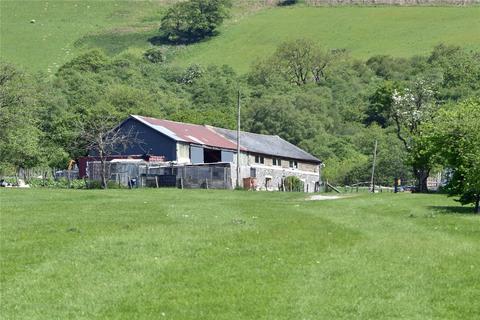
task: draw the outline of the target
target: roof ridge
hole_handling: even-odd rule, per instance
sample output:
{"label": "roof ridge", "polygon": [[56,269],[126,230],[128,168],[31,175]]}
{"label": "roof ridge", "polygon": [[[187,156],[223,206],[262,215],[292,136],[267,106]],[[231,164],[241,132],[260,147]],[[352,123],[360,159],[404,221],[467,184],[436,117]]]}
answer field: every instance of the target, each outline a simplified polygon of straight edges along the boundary
{"label": "roof ridge", "polygon": [[[215,126],[207,124],[197,124],[185,122],[175,121],[174,120],[162,119],[152,117],[136,115],[129,115],[133,117],[147,118],[162,121],[164,121],[176,123],[186,125],[201,126],[215,130],[216,129],[229,130],[236,133],[238,131],[234,129],[229,129]],[[256,133],[248,131],[244,131],[240,130],[240,133],[245,133],[254,135],[265,136],[273,136],[281,138],[277,135],[266,134]]]}
{"label": "roof ridge", "polygon": [[[240,130],[240,133],[244,133],[253,135],[264,136],[273,137],[277,137],[281,138],[277,135],[265,134],[251,132],[249,131],[244,131]],[[236,133],[238,131],[235,129],[230,129],[218,127],[213,126],[209,126],[212,127],[214,129],[218,129],[231,131]]]}
{"label": "roof ridge", "polygon": [[191,126],[203,127],[207,125],[203,124],[199,124],[187,122],[173,121],[175,120],[161,119],[152,117],[142,116],[131,114],[130,116],[134,117],[145,118],[152,119],[160,121],[164,121],[176,123],[181,124],[185,124]]}

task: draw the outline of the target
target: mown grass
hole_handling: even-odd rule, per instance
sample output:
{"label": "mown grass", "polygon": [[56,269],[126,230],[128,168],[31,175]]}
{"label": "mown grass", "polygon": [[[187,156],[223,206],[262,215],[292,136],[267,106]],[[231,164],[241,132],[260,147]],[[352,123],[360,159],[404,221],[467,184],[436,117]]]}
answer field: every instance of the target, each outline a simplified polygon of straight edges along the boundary
{"label": "mown grass", "polygon": [[480,313],[478,271],[480,256],[480,220],[476,215],[455,213],[453,200],[440,195],[363,195],[334,201],[304,201],[304,194],[261,193],[190,190],[121,190],[95,191],[45,190],[0,190],[1,254],[1,316],[6,319],[152,319],[378,319],[393,318],[416,319],[475,319]]}

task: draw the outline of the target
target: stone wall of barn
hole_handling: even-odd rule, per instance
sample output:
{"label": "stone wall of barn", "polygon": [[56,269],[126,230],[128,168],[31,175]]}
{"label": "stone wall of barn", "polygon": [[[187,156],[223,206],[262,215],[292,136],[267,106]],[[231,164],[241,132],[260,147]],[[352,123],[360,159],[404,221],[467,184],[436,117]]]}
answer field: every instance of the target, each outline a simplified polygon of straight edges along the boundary
{"label": "stone wall of barn", "polygon": [[[318,172],[306,171],[294,169],[261,165],[251,165],[249,166],[240,166],[241,183],[243,188],[243,178],[254,178],[256,182],[256,186],[255,189],[259,191],[277,191],[282,189],[283,181],[286,177],[293,176],[298,177],[304,184],[304,192],[316,192],[320,181],[320,176]],[[232,179],[232,186],[236,186],[236,179],[237,175],[236,170],[236,166],[232,164],[232,171],[231,175]]]}

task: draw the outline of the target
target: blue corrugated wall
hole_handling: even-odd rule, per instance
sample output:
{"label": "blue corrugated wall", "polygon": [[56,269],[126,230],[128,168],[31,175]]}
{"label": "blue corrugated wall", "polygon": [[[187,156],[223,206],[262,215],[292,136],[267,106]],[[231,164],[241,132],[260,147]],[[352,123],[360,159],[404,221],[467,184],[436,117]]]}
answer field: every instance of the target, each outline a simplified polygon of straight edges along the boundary
{"label": "blue corrugated wall", "polygon": [[127,155],[139,155],[147,153],[151,155],[160,156],[164,156],[167,161],[176,161],[176,141],[158,132],[135,119],[129,118],[122,124],[121,129],[126,131],[133,127],[132,132],[137,134],[137,138],[143,142],[138,145],[128,147],[122,154]]}

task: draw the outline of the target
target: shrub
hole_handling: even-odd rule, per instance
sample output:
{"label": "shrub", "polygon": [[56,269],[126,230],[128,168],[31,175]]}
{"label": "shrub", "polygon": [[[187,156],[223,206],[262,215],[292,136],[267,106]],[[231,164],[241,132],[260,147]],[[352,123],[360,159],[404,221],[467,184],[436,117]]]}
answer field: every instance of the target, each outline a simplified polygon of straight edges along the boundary
{"label": "shrub", "polygon": [[285,191],[292,192],[303,192],[304,190],[304,185],[303,183],[298,177],[294,176],[289,176],[284,179]]}
{"label": "shrub", "polygon": [[144,54],[144,57],[149,61],[153,63],[161,63],[166,61],[166,57],[164,52],[163,49],[159,48],[150,48],[152,49],[148,49]]}
{"label": "shrub", "polygon": [[79,56],[73,59],[60,68],[59,71],[64,71],[70,69],[86,72],[92,72],[97,73],[107,66],[108,62],[108,59],[103,52],[97,49],[94,49]]}
{"label": "shrub", "polygon": [[[102,189],[102,186],[101,181],[97,180],[90,180],[86,182],[88,190],[89,189]],[[126,188],[123,186],[118,184],[117,182],[113,181],[108,181],[107,184],[107,189],[121,189]]]}
{"label": "shrub", "polygon": [[85,188],[85,184],[84,180],[78,179],[71,179],[70,184],[66,178],[57,179],[57,180],[51,178],[45,179],[37,178],[33,178],[28,180],[28,184],[33,188],[48,188],[65,189],[69,188],[76,189],[81,189]]}
{"label": "shrub", "polygon": [[205,71],[200,65],[196,64],[192,64],[185,70],[180,80],[180,83],[187,84],[192,84],[195,80],[196,79],[200,78],[204,75]]}

